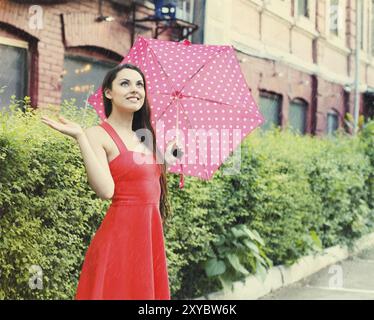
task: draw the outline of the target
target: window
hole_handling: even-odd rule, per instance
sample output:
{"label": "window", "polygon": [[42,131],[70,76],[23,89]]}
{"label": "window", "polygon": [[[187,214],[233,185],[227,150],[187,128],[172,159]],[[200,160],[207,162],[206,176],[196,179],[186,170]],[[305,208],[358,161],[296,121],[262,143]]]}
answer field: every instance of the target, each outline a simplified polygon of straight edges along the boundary
{"label": "window", "polygon": [[361,17],[360,24],[361,24],[360,29],[361,36],[360,39],[360,46],[363,51],[364,47],[364,13],[364,4],[360,1],[359,1],[355,3],[357,3],[359,7],[360,17]]}
{"label": "window", "polygon": [[90,95],[101,86],[104,77],[107,71],[118,64],[86,57],[66,55],[64,61],[64,74],[62,86],[62,100],[66,99],[69,100],[75,97],[77,106],[81,107],[85,106],[87,100]]}
{"label": "window", "polygon": [[198,26],[199,26],[197,30],[188,38],[191,42],[203,44],[204,42],[204,29],[203,27],[205,23],[205,17],[206,0],[199,0],[199,1],[193,3],[193,17],[192,22]]}
{"label": "window", "polygon": [[[317,13],[317,0],[294,0],[292,10],[293,15],[296,19],[296,24],[307,32],[315,34],[316,30],[317,23],[316,25]],[[329,14],[329,6],[327,6],[328,1],[327,0],[324,2],[325,10],[323,17],[325,18],[325,23],[328,24]],[[318,6],[322,6],[322,4],[318,4]],[[326,24],[326,29],[329,29]]]}
{"label": "window", "polygon": [[340,22],[339,11],[339,0],[330,0],[330,33],[331,33],[337,36],[339,33],[339,26]]}
{"label": "window", "polygon": [[338,116],[335,112],[333,113],[328,113],[327,116],[327,124],[326,131],[328,135],[331,135],[335,133],[339,126],[338,117]]}
{"label": "window", "polygon": [[363,98],[363,113],[365,120],[373,120],[374,122],[374,89],[372,88],[368,88],[368,91],[364,93]]}
{"label": "window", "polygon": [[334,41],[340,41],[341,45],[345,46],[346,30],[345,22],[346,20],[346,13],[348,0],[329,0],[327,9],[328,11],[327,15],[328,19],[327,21],[329,34],[339,39],[330,39]]}
{"label": "window", "polygon": [[289,106],[289,127],[290,125],[292,131],[299,134],[305,134],[306,130],[306,124],[307,108],[307,104],[304,100],[298,99],[292,100]]}
{"label": "window", "polygon": [[177,0],[176,3],[176,18],[179,19],[187,21],[192,23],[193,21],[193,11],[194,1],[192,0]]}
{"label": "window", "polygon": [[264,130],[268,130],[272,128],[272,126],[280,126],[280,120],[282,100],[282,96],[277,94],[265,92],[263,90],[260,94],[259,103],[260,110],[265,119],[265,123],[260,127]]}
{"label": "window", "polygon": [[298,14],[299,16],[303,16],[308,18],[310,17],[309,12],[309,0],[298,0]]}
{"label": "window", "polygon": [[28,58],[27,42],[23,45],[21,41],[16,41],[21,44],[9,45],[0,43],[0,92],[0,109],[9,105],[11,96],[15,95],[17,99],[23,99],[26,94],[27,96],[28,84],[27,86],[28,80],[27,76],[28,64],[27,62]]}

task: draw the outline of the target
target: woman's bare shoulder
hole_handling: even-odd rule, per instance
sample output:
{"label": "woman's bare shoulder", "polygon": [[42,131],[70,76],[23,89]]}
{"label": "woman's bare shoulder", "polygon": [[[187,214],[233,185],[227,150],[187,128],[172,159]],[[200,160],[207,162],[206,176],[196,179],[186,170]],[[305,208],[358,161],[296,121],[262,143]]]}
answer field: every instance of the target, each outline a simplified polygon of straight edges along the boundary
{"label": "woman's bare shoulder", "polygon": [[103,128],[99,125],[95,125],[95,126],[88,127],[84,129],[86,131],[90,133],[95,133],[95,132],[100,134],[102,132]]}
{"label": "woman's bare shoulder", "polygon": [[95,125],[97,126],[93,126],[85,128],[84,130],[86,134],[89,139],[90,140],[98,142],[101,144],[105,141],[105,130],[99,125]]}

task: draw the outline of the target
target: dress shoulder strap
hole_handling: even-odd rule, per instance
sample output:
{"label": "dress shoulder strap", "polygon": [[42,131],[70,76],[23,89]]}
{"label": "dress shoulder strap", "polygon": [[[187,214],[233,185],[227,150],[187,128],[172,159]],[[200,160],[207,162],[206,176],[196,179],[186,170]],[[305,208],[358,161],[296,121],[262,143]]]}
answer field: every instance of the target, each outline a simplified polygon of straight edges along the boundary
{"label": "dress shoulder strap", "polygon": [[127,150],[127,149],[121,138],[119,136],[113,127],[107,122],[106,121],[102,121],[100,125],[100,126],[104,128],[111,137],[115,143],[121,154],[126,152]]}

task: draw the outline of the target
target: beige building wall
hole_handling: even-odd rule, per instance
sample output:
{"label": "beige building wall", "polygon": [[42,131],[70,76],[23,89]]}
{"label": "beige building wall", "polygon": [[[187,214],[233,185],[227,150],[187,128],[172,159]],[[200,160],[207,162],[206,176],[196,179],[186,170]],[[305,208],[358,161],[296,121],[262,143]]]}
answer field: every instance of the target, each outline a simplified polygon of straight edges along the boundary
{"label": "beige building wall", "polygon": [[[315,131],[323,131],[324,123],[322,114],[327,114],[329,107],[323,106],[322,101],[330,101],[331,96],[335,96],[339,101],[332,103],[339,108],[342,117],[346,111],[352,112],[353,101],[350,97],[346,103],[343,92],[349,92],[354,82],[355,68],[355,39],[356,15],[355,0],[339,0],[337,28],[338,36],[330,32],[330,24],[335,22],[330,19],[330,0],[309,0],[310,9],[308,17],[298,15],[298,0],[207,0],[206,13],[204,31],[206,44],[223,44],[232,45],[239,53],[257,60],[250,60],[242,63],[243,68],[249,72],[255,72],[256,67],[244,68],[245,63],[259,63],[258,59],[264,59],[282,67],[317,79],[316,91],[318,97],[311,96],[308,100],[311,106],[316,102],[314,120]],[[363,12],[363,32],[364,47],[360,50],[361,60],[360,78],[361,82],[361,93],[374,87],[374,76],[373,37],[371,33],[373,12],[372,1],[363,1],[364,5]],[[248,82],[255,94],[258,89],[258,82]],[[312,85],[313,81],[309,81],[310,94],[313,90]],[[292,86],[296,86],[300,79],[295,79]],[[248,80],[257,77],[246,75]],[[313,126],[313,119],[309,119],[310,126]],[[287,100],[282,107],[287,108]],[[264,68],[266,74],[266,64]]]}

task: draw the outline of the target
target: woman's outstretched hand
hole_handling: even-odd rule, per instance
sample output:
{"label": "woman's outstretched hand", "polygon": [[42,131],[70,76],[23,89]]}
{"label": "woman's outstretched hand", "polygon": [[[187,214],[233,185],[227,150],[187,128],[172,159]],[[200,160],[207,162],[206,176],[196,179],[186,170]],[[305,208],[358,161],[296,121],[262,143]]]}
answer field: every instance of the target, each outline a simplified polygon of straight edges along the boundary
{"label": "woman's outstretched hand", "polygon": [[81,126],[78,124],[69,120],[68,120],[61,116],[58,117],[60,122],[55,121],[43,115],[41,118],[41,121],[49,126],[54,129],[75,139],[78,139],[84,132]]}

